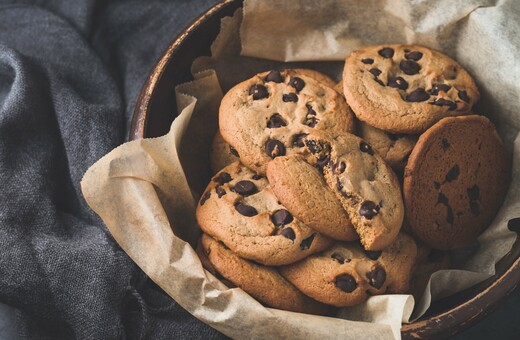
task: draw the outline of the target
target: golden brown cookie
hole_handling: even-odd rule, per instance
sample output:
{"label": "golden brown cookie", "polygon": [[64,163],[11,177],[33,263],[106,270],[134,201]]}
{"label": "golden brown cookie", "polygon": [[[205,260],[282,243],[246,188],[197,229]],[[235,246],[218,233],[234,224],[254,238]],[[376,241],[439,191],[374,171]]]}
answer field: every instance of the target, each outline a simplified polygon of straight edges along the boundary
{"label": "golden brown cookie", "polygon": [[267,163],[275,157],[299,153],[303,150],[300,145],[301,137],[307,133],[317,130],[332,132],[351,131],[354,126],[353,115],[344,98],[332,88],[296,70],[284,70],[261,73],[237,85],[227,92],[221,103],[219,111],[219,128],[223,137],[238,153],[242,162],[248,167],[260,174],[265,174]]}
{"label": "golden brown cookie", "polygon": [[474,242],[479,234],[487,227],[495,215],[503,200],[507,188],[509,167],[503,144],[493,124],[484,116],[471,115],[467,116],[444,118],[421,135],[409,158],[405,171],[403,188],[407,219],[415,235],[433,248],[444,250],[463,247]]}
{"label": "golden brown cookie", "polygon": [[196,212],[197,220],[202,230],[223,243],[239,256],[266,265],[279,265],[292,263],[321,250],[328,246],[332,241],[304,224],[296,218],[281,204],[273,193],[266,178],[258,175],[239,162],[235,162],[223,169],[214,176],[200,199]]}
{"label": "golden brown cookie", "polygon": [[297,312],[324,315],[328,313],[331,308],[311,299],[298,290],[289,282],[281,276],[275,267],[266,267],[243,259],[234,254],[221,243],[203,233],[200,244],[203,250],[202,255],[211,265],[212,269],[235,285],[243,290],[262,303],[270,307]]}
{"label": "golden brown cookie", "polygon": [[440,52],[417,45],[380,45],[353,51],[346,60],[343,75],[343,82],[345,97],[358,119],[384,131],[409,134],[421,133],[443,117],[464,115],[468,113],[479,98],[479,92],[471,76],[456,62]]}
{"label": "golden brown cookie", "polygon": [[308,226],[325,235],[337,240],[353,241],[359,238],[357,234],[339,200],[328,186],[319,170],[309,164],[298,155],[277,157],[267,165],[267,177],[274,193],[283,205],[296,217]]}
{"label": "golden brown cookie", "polygon": [[383,159],[387,164],[391,166],[394,171],[398,172],[402,172],[407,162],[409,154],[410,154],[418,138],[418,135],[409,135],[389,133],[371,126],[363,122],[360,122],[358,131],[358,135],[368,143]]}
{"label": "golden brown cookie", "polygon": [[356,242],[338,242],[320,254],[314,255],[294,264],[280,268],[280,273],[300,290],[315,300],[338,307],[353,306],[364,301],[371,295],[377,295],[387,293],[404,293],[408,291],[411,274],[416,258],[417,250],[414,240],[405,234],[399,234],[395,241],[382,251],[366,251]]}
{"label": "golden brown cookie", "polygon": [[373,149],[370,145],[357,136],[347,133],[334,135],[316,132],[305,137],[304,142],[310,153],[314,156],[316,165],[323,169],[324,176],[328,185],[340,200],[360,238],[362,245],[368,250],[381,250],[391,244],[397,235],[402,225],[404,217],[404,208],[400,185],[394,172]]}

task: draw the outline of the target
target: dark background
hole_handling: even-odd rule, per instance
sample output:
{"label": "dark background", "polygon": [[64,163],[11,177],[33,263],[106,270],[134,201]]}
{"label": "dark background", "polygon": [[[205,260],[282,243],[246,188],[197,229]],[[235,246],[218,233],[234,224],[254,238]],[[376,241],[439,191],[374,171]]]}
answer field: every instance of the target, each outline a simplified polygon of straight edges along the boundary
{"label": "dark background", "polygon": [[[90,165],[126,139],[137,96],[155,62],[170,42],[187,25],[217,0],[179,1],[142,1],[66,0],[32,1],[0,1],[0,302],[16,308],[17,329],[20,338],[48,339],[183,338],[209,339],[223,337],[187,313],[148,279],[115,243],[100,219],[88,207],[82,197],[79,185],[81,178]],[[520,339],[520,291],[517,290],[496,312],[473,328],[461,334],[457,339]]]}

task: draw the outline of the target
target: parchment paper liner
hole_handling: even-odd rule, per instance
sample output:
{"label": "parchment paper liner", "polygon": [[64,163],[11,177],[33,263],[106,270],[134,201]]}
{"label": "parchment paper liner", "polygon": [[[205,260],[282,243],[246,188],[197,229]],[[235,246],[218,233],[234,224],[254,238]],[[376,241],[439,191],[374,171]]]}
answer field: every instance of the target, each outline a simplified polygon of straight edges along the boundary
{"label": "parchment paper liner", "polygon": [[[236,83],[258,72],[275,67],[311,67],[335,76],[341,73],[342,62],[282,64],[277,62],[239,56],[240,46],[238,31],[243,13],[237,12],[234,17],[223,19],[221,33],[212,47],[212,57],[204,57],[194,62],[192,68],[196,81],[176,87],[179,115],[166,136],[129,142],[117,148],[101,159],[88,170],[81,184],[86,201],[101,217],[118,243],[149,276],[182,306],[195,316],[227,335],[236,338],[341,338],[345,339],[372,338],[400,338],[400,323],[410,321],[414,300],[409,295],[388,295],[371,297],[366,303],[342,310],[338,316],[346,319],[312,316],[263,307],[240,289],[229,289],[203,269],[192,247],[182,239],[194,243],[199,233],[194,216],[197,199],[209,179],[207,159],[210,142],[217,126],[216,118],[222,93],[219,83],[226,90]],[[408,13],[422,13],[423,23],[428,23],[434,33],[414,34],[407,25],[393,36],[387,31],[377,34],[381,21],[372,27],[360,18],[360,5],[365,10],[370,4],[345,1],[325,1],[331,6],[356,13],[345,27],[340,15],[333,16],[339,23],[329,22],[330,30],[309,27],[298,34],[282,25],[275,29],[261,19],[267,14],[275,22],[286,17],[284,13],[295,13],[287,26],[298,24],[295,18],[305,18],[312,2],[279,2],[254,0],[245,2],[245,18],[241,28],[243,51],[274,59],[297,60],[344,58],[351,49],[367,44],[399,41],[420,43],[449,52],[454,49],[435,43],[442,40],[442,34],[435,36],[434,17],[419,11],[422,5],[405,7]],[[482,108],[493,106],[498,125],[509,148],[513,148],[513,178],[506,201],[492,224],[479,238],[480,246],[461,270],[448,270],[435,273],[423,296],[415,306],[414,319],[422,315],[432,301],[452,294],[494,275],[494,264],[509,251],[516,236],[506,228],[507,221],[520,211],[520,184],[518,180],[520,138],[513,144],[513,138],[518,131],[518,101],[495,106],[486,101],[486,92],[495,93],[497,78],[470,70],[477,80],[484,81]],[[452,33],[469,14],[467,6],[462,9],[453,6],[448,25],[445,17],[436,24],[452,26]],[[372,39],[363,40],[348,35],[353,19],[369,27]],[[250,39],[266,25],[277,39]],[[461,51],[456,58],[465,66],[481,60],[465,56],[473,51]],[[319,17],[331,15],[326,5],[318,8],[312,3],[312,14]],[[327,43],[311,50],[318,53],[309,56],[308,42],[315,44],[326,36]],[[395,16],[382,20],[393,27],[403,25],[402,19]],[[383,13],[400,12],[389,3],[397,6],[399,1],[388,2]],[[273,41],[292,41],[290,48],[284,49],[285,44],[272,44]],[[500,74],[502,80],[511,74]],[[412,22],[419,19],[410,14]],[[483,14],[472,11],[481,19]],[[380,7],[375,13],[383,15]],[[464,33],[458,41],[466,39]]]}

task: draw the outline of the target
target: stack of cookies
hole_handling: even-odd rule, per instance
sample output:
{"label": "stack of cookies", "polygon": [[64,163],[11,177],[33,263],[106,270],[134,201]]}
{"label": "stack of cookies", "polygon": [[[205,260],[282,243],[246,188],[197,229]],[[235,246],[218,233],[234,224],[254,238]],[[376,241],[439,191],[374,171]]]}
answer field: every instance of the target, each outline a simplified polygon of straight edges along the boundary
{"label": "stack of cookies", "polygon": [[[449,258],[444,251],[466,246],[474,242],[496,213],[505,193],[508,167],[502,143],[492,123],[486,117],[471,114],[472,105],[480,98],[474,81],[460,65],[441,53],[417,45],[385,45],[353,51],[346,60],[342,81],[338,84],[319,72],[305,69],[273,70],[262,73],[233,87],[223,98],[219,114],[219,131],[214,139],[210,163],[215,174],[202,196],[197,207],[197,220],[203,232],[197,251],[205,267],[230,285],[239,287],[267,306],[305,313],[326,314],[334,307],[351,306],[362,302],[373,294],[418,292],[432,272],[449,266]],[[406,224],[409,235],[400,229]]]}

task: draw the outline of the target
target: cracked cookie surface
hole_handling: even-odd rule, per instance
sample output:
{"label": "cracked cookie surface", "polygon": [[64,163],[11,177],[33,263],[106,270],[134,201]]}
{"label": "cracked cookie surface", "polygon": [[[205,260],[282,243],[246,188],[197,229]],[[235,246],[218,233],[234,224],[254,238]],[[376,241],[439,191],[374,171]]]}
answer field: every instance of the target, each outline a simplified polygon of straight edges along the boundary
{"label": "cracked cookie surface", "polygon": [[373,149],[370,145],[357,136],[347,133],[333,135],[316,132],[305,137],[304,142],[307,148],[314,158],[316,165],[322,168],[326,182],[339,199],[347,213],[351,222],[360,238],[362,245],[368,250],[380,250],[391,244],[397,235],[402,225],[404,217],[404,208],[400,185],[394,172]]}
{"label": "cracked cookie surface", "polygon": [[377,128],[394,133],[421,133],[444,117],[468,114],[472,107],[479,98],[479,92],[472,77],[455,61],[440,52],[417,45],[380,45],[353,51],[346,60],[343,75],[343,88],[347,102],[359,119]]}
{"label": "cracked cookie surface", "polygon": [[467,116],[444,118],[422,134],[412,152],[405,170],[403,189],[407,219],[414,233],[423,241],[434,248],[443,250],[463,247],[475,242],[477,237],[489,224],[503,201],[508,181],[508,163],[503,144],[493,124],[484,116],[471,115]]}
{"label": "cracked cookie surface", "polygon": [[197,220],[202,230],[222,242],[235,253],[244,258],[266,265],[280,265],[295,262],[328,246],[332,241],[304,224],[293,216],[278,200],[272,191],[266,178],[257,174],[243,165],[238,161],[223,169],[214,176],[200,199],[196,212]]}
{"label": "cracked cookie surface", "polygon": [[323,83],[298,70],[285,70],[283,71],[272,71],[261,73],[237,85],[227,92],[222,101],[219,111],[219,128],[223,137],[238,153],[242,162],[247,166],[260,174],[265,174],[267,163],[275,157],[303,152],[299,141],[303,135],[315,130],[322,130],[332,132],[340,132],[351,131],[354,127],[353,114],[342,95],[331,87],[333,83]]}

